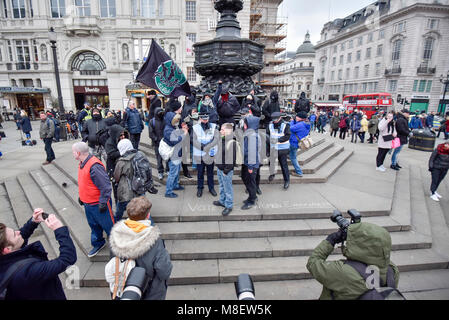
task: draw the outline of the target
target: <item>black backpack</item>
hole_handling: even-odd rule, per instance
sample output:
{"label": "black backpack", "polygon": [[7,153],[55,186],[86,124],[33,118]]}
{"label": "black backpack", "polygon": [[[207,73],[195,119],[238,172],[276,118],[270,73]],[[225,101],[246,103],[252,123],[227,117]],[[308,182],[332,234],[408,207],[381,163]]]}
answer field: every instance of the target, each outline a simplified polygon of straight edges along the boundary
{"label": "black backpack", "polygon": [[108,128],[104,128],[100,130],[96,133],[96,138],[99,145],[104,146],[105,146],[107,139],[108,141],[109,135],[109,130]]}
{"label": "black backpack", "polygon": [[152,176],[151,164],[143,153],[138,150],[131,163],[133,174],[131,181],[130,180],[132,190],[139,195],[144,195],[146,191],[154,194],[158,192],[154,187]]}
{"label": "black backpack", "polygon": [[[378,288],[374,288],[367,291],[360,296],[357,300],[406,300],[402,294],[396,287],[394,275],[394,272],[391,266],[388,267],[386,286],[382,286]],[[371,273],[366,273],[368,265],[361,262],[350,260],[346,260],[344,263],[350,266],[356,270],[362,277],[366,281],[368,277],[372,275]]]}

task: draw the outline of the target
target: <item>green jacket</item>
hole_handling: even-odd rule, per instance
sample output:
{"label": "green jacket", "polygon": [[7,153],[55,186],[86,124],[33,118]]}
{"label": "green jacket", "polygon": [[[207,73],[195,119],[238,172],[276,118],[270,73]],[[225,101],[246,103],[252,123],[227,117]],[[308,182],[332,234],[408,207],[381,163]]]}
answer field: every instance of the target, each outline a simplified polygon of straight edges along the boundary
{"label": "green jacket", "polygon": [[[336,300],[355,300],[368,290],[364,280],[361,276],[355,269],[348,265],[344,264],[344,260],[336,261],[325,261],[334,250],[334,248],[327,240],[323,240],[314,251],[307,263],[307,268],[314,278],[324,286],[321,294],[320,299],[327,300],[332,299],[331,290]],[[389,265],[393,268],[396,285],[397,288],[399,281],[399,270],[394,264],[390,262],[391,242],[391,238],[387,230],[373,224],[363,222],[350,225],[347,236],[346,245],[342,250],[345,257],[351,260],[359,261],[369,265],[374,265],[379,268],[380,274],[381,285],[386,283],[386,275]]]}

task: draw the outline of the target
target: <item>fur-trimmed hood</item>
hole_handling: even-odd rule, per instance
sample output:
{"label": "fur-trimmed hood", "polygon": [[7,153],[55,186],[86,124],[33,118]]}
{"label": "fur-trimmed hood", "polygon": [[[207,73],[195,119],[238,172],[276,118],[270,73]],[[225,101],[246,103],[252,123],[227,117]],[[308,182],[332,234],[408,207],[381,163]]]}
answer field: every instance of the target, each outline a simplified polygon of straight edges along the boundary
{"label": "fur-trimmed hood", "polygon": [[152,248],[160,236],[160,229],[156,226],[151,226],[151,220],[142,220],[138,222],[148,225],[149,227],[138,233],[135,232],[125,224],[125,220],[121,220],[114,225],[111,231],[109,240],[112,253],[121,258],[132,259],[136,259],[141,257]]}

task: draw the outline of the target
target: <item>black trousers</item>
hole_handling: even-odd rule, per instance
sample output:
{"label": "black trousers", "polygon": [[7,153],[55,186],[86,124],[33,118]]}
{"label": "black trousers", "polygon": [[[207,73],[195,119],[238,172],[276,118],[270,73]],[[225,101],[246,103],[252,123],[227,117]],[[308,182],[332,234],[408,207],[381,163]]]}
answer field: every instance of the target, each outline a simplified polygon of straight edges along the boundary
{"label": "black trousers", "polygon": [[365,132],[360,132],[359,131],[358,136],[361,141],[361,143],[364,143],[365,137]]}
{"label": "black trousers", "polygon": [[336,135],[339,130],[340,129],[332,129],[331,136],[336,137]]}
{"label": "black trousers", "polygon": [[[357,143],[358,132],[356,131],[352,131],[351,142],[351,143],[353,142]],[[354,140],[355,137],[355,142]]]}
{"label": "black trousers", "polygon": [[340,128],[340,133],[339,138],[341,139],[345,139],[347,130],[347,128]]}
{"label": "black trousers", "polygon": [[273,159],[277,152],[277,154],[278,158],[281,169],[283,176],[284,182],[288,182],[290,181],[290,177],[288,165],[289,149],[285,150],[280,150],[276,151],[275,149],[271,149],[270,154],[270,175],[272,175],[276,174],[275,169],[275,159]]}
{"label": "black trousers", "polygon": [[157,165],[158,173],[164,173],[163,159],[162,158],[159,153],[158,148],[159,150],[159,143],[157,143],[153,141],[154,149],[157,161]]}
{"label": "black trousers", "polygon": [[386,156],[390,150],[391,149],[382,148],[378,148],[378,152],[376,160],[376,163],[377,167],[380,167],[384,162]]}
{"label": "black trousers", "polygon": [[[261,178],[260,174],[261,166],[259,166],[258,170],[257,168],[256,181],[256,187],[259,188],[260,184],[260,178]],[[240,177],[243,178],[244,165],[242,165],[241,169],[241,173]]]}
{"label": "black trousers", "polygon": [[202,161],[201,164],[197,164],[197,177],[198,183],[197,188],[199,189],[203,189],[204,187],[204,174],[206,170],[207,176],[207,182],[209,190],[214,190],[214,163],[208,165]]}
{"label": "black trousers", "polygon": [[139,134],[130,134],[130,139],[132,143],[134,149],[138,150],[139,142],[140,144],[141,133],[137,133]]}
{"label": "black trousers", "polygon": [[55,155],[53,150],[52,148],[52,144],[53,138],[44,138],[45,149],[47,157],[46,156],[46,161],[51,162],[55,159]]}
{"label": "black trousers", "polygon": [[438,188],[440,184],[445,177],[448,171],[448,169],[437,169],[433,168],[431,172],[431,193],[434,194]]}
{"label": "black trousers", "polygon": [[257,199],[257,191],[256,178],[258,170],[254,169],[252,173],[248,173],[248,166],[244,165],[242,167],[242,180],[245,185],[247,190],[248,190],[249,196],[248,198],[245,202],[252,204],[254,204]]}

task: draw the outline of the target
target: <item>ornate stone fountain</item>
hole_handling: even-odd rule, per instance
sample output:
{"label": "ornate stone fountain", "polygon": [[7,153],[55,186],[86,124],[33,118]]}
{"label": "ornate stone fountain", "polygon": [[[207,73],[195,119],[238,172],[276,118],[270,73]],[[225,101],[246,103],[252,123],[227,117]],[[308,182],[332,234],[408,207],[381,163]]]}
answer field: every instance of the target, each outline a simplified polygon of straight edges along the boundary
{"label": "ornate stone fountain", "polygon": [[223,86],[229,86],[229,91],[234,95],[238,97],[245,97],[253,88],[258,96],[265,94],[259,85],[255,85],[251,77],[259,72],[263,69],[264,65],[263,61],[264,45],[255,42],[248,39],[242,39],[240,25],[237,19],[237,13],[243,9],[243,0],[215,0],[215,9],[222,14],[216,28],[216,37],[212,40],[207,41],[194,44],[195,60],[194,66],[197,72],[204,77],[197,89],[197,96],[201,97],[207,92],[215,93],[219,79],[223,81]]}

